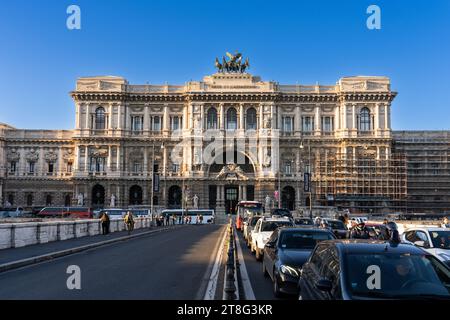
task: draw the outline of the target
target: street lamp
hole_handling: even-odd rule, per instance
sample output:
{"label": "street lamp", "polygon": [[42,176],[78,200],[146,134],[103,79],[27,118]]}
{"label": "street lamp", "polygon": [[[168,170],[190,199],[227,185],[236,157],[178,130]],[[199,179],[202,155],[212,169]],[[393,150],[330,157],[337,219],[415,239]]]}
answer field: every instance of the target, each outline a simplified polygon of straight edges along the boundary
{"label": "street lamp", "polygon": [[[309,139],[308,142],[308,179],[309,179],[308,183],[308,187],[309,193],[308,191],[309,197],[309,210],[311,220],[312,218],[312,201],[311,178],[311,145]],[[303,140],[301,142],[300,149],[304,149]]]}

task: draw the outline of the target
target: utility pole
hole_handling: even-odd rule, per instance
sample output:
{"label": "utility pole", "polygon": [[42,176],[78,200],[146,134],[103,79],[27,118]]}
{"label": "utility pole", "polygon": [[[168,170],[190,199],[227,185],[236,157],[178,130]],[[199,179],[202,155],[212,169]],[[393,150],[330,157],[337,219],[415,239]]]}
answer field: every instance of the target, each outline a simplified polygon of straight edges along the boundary
{"label": "utility pole", "polygon": [[151,188],[151,214],[153,217],[154,212],[153,207],[154,201],[153,203],[154,193],[154,167],[155,149],[155,144],[153,140],[152,149],[152,157],[151,172],[152,176],[151,181],[152,181]]}

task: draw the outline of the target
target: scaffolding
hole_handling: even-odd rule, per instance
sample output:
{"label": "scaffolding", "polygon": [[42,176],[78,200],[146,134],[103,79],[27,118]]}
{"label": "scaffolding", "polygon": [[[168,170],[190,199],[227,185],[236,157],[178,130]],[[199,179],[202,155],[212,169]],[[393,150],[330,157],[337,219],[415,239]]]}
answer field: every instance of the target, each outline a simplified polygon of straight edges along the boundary
{"label": "scaffolding", "polygon": [[380,213],[406,211],[407,189],[407,162],[404,154],[393,154],[380,156],[375,153],[363,152],[357,155],[345,153],[331,153],[327,149],[315,157],[314,163],[313,186],[316,202],[323,205],[333,205],[351,210],[360,213]]}

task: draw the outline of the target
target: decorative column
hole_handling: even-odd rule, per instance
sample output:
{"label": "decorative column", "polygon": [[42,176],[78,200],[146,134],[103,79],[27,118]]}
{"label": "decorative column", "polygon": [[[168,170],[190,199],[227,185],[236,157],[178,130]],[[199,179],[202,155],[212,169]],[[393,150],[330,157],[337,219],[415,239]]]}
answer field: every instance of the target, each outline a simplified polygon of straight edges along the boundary
{"label": "decorative column", "polygon": [[244,130],[244,104],[242,103],[240,103],[239,108],[239,112],[240,116],[239,121],[240,119],[239,124],[239,129]]}
{"label": "decorative column", "polygon": [[385,130],[390,130],[390,122],[389,124],[390,116],[390,107],[389,103],[386,103],[385,106]]}
{"label": "decorative column", "polygon": [[205,129],[205,121],[204,104],[202,103],[200,107],[201,111],[201,117],[200,122],[201,120],[201,125],[200,127],[202,131]]}
{"label": "decorative column", "polygon": [[164,104],[163,124],[163,130],[168,132],[170,129],[169,109],[168,104]]}
{"label": "decorative column", "polygon": [[57,162],[58,160],[57,171],[57,175],[62,175],[63,173],[63,156],[62,147],[59,147],[58,150],[58,155]]}
{"label": "decorative column", "polygon": [[321,119],[321,106],[320,104],[316,104],[315,109],[315,135],[321,135],[322,126]]}
{"label": "decorative column", "polygon": [[120,103],[118,106],[117,121],[117,127],[120,131],[121,130],[123,129],[122,118],[122,111],[123,107]]}
{"label": "decorative column", "polygon": [[224,105],[225,104],[221,103],[219,105],[219,114],[220,130],[224,130],[225,129],[224,112]]}
{"label": "decorative column", "polygon": [[111,162],[112,154],[111,147],[112,146],[108,145],[108,151],[107,166],[107,171],[108,173],[112,171],[111,168]]}
{"label": "decorative column", "polygon": [[259,124],[258,128],[261,129],[265,128],[264,127],[264,115],[263,117],[264,110],[264,106],[265,105],[261,104],[259,106],[259,116],[258,121],[259,119]]}
{"label": "decorative column", "polygon": [[352,105],[352,128],[353,130],[357,130],[356,112],[356,105],[354,102]]}
{"label": "decorative column", "polygon": [[295,108],[295,114],[294,129],[296,132],[300,132],[301,130],[301,107],[298,103]]}
{"label": "decorative column", "polygon": [[[148,149],[146,145],[144,148],[144,153],[143,168],[143,172],[144,176],[147,176],[149,172],[148,165]],[[150,172],[153,172],[153,168],[151,168]]]}
{"label": "decorative column", "polygon": [[89,150],[89,148],[87,144],[85,147],[85,152],[84,167],[84,171],[87,172],[89,171],[88,168]]}
{"label": "decorative column", "polygon": [[90,105],[88,102],[85,106],[85,129],[87,130],[89,129],[90,113]]}
{"label": "decorative column", "polygon": [[342,125],[343,123],[342,129],[346,130],[347,128],[348,130],[347,117],[347,107],[346,103],[343,103],[342,106],[343,111],[342,112]]}
{"label": "decorative column", "polygon": [[147,135],[150,130],[149,106],[148,104],[145,104],[144,109],[143,130],[144,134]]}
{"label": "decorative column", "polygon": [[116,164],[117,168],[116,168],[118,173],[119,173],[120,176],[121,166],[121,161],[120,146],[117,146],[116,149],[117,152],[116,153],[117,160]]}
{"label": "decorative column", "polygon": [[108,125],[108,128],[106,128],[110,130],[113,129],[112,121],[113,117],[113,105],[111,102],[109,105]]}
{"label": "decorative column", "polygon": [[242,186],[243,192],[242,200],[245,201],[247,200],[247,185],[243,185],[245,186]]}
{"label": "decorative column", "polygon": [[378,103],[376,103],[375,106],[375,119],[374,124],[375,128],[374,128],[376,132],[378,132],[380,128],[380,111],[379,113],[380,108],[380,104]]}
{"label": "decorative column", "polygon": [[335,127],[333,128],[336,133],[339,129],[340,131],[340,116],[339,107],[338,105],[335,109],[335,116],[334,125]]}

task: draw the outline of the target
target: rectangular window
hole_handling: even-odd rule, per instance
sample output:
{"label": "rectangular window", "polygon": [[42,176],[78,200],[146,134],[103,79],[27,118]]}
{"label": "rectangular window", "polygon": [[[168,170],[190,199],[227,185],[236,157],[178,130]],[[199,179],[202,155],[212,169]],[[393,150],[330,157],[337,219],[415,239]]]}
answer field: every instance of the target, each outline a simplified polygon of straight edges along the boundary
{"label": "rectangular window", "polygon": [[181,128],[182,121],[181,117],[177,116],[173,116],[175,117],[171,117],[171,130],[173,131],[182,129]]}
{"label": "rectangular window", "polygon": [[302,128],[303,132],[310,132],[314,131],[314,117],[310,116],[306,116],[302,117]]}
{"label": "rectangular window", "polygon": [[142,132],[143,128],[143,117],[141,116],[133,116],[132,119],[132,131],[135,132]]}
{"label": "rectangular window", "polygon": [[283,132],[292,132],[294,130],[293,125],[293,117],[283,117],[282,120],[282,128]]}
{"label": "rectangular window", "polygon": [[152,125],[151,127],[152,131],[161,131],[162,116],[153,116],[152,119]]}
{"label": "rectangular window", "polygon": [[178,173],[180,171],[180,167],[179,164],[172,164],[172,171],[176,173]]}
{"label": "rectangular window", "polygon": [[290,161],[288,161],[284,163],[284,173],[287,174],[292,174],[292,165]]}
{"label": "rectangular window", "polygon": [[34,173],[35,171],[35,162],[31,161],[30,163],[29,161],[29,168],[28,172],[30,173]]}
{"label": "rectangular window", "polygon": [[48,165],[48,173],[53,173],[54,171],[54,164],[51,162],[49,162]]}
{"label": "rectangular window", "polygon": [[139,162],[134,162],[133,165],[133,171],[134,173],[138,173],[142,172],[142,170],[141,163]]}
{"label": "rectangular window", "polygon": [[72,164],[73,163],[69,162],[67,164],[67,172],[70,173],[72,172]]}
{"label": "rectangular window", "polygon": [[322,130],[325,132],[332,132],[334,128],[333,127],[333,117],[325,116],[327,117],[322,117]]}
{"label": "rectangular window", "polygon": [[11,173],[15,173],[16,171],[16,162],[14,161],[13,160],[10,164],[10,171]]}

